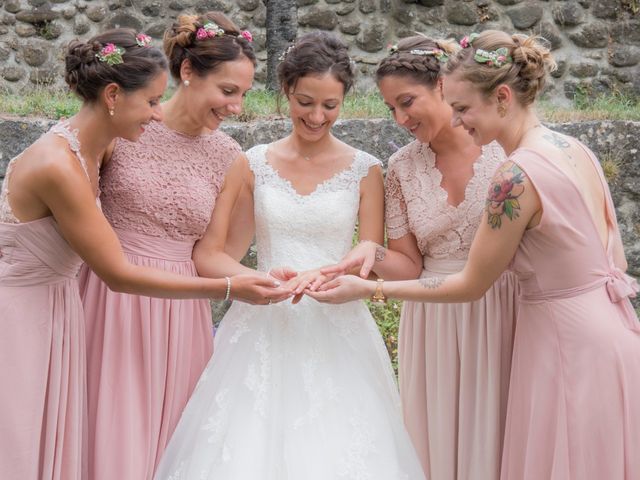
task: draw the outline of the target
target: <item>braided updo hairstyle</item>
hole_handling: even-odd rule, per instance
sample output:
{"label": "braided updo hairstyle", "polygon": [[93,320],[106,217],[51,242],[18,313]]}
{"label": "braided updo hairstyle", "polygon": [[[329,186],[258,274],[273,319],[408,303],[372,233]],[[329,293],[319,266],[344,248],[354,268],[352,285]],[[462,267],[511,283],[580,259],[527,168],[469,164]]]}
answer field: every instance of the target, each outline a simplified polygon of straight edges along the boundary
{"label": "braided updo hairstyle", "polygon": [[355,70],[348,53],[348,47],[336,35],[322,31],[315,31],[306,34],[301,37],[287,50],[277,68],[277,75],[282,92],[286,95],[293,89],[300,78],[311,74],[322,75],[329,73],[344,86],[344,95],[352,88],[355,77]]}
{"label": "braided updo hairstyle", "polygon": [[[215,71],[223,62],[237,60],[243,55],[256,65],[256,57],[250,42],[241,35],[241,31],[230,19],[220,12],[213,11],[198,15],[191,15],[187,14],[179,15],[176,21],[165,31],[163,41],[164,49],[169,61],[169,66],[172,77],[179,82],[180,78],[180,69],[184,60],[189,60],[195,73],[201,77]],[[208,22],[212,22],[219,26],[226,33],[203,39],[197,39],[196,32]]]}
{"label": "braided updo hairstyle", "polygon": [[[65,80],[72,91],[85,101],[92,102],[96,100],[104,87],[111,83],[116,83],[126,92],[134,91],[144,87],[158,74],[167,68],[166,59],[160,50],[151,46],[139,46],[136,40],[136,32],[131,29],[121,28],[107,31],[93,37],[86,42],[75,40],[69,43],[65,57]],[[124,49],[123,62],[116,65],[111,65],[98,59],[96,55],[109,43]]]}
{"label": "braided updo hairstyle", "polygon": [[423,55],[410,53],[415,50],[424,51],[442,50],[447,56],[453,55],[459,48],[453,40],[440,40],[432,39],[422,35],[416,35],[404,38],[397,43],[397,48],[379,62],[376,72],[376,82],[379,83],[385,76],[396,75],[410,78],[416,82],[431,88],[435,87],[440,76],[443,63],[435,55]]}
{"label": "braided updo hairstyle", "polygon": [[[477,37],[468,48],[461,49],[454,57],[450,58],[445,67],[444,75],[456,73],[459,78],[473,83],[487,96],[491,95],[500,84],[510,85],[520,103],[524,106],[532,104],[545,85],[548,74],[555,70],[557,66],[548,48],[543,45],[541,37],[516,34],[511,35],[501,31],[493,30],[486,30]],[[478,62],[474,60],[475,50],[480,49],[491,52],[501,48],[506,48],[513,62],[505,62],[501,67]]]}

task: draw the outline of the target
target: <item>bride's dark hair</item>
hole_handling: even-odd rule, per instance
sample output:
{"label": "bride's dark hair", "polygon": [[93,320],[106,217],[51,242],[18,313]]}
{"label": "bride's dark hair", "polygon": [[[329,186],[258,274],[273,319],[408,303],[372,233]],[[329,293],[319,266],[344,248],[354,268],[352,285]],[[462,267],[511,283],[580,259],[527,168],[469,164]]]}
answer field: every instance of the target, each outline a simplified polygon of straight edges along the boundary
{"label": "bride's dark hair", "polygon": [[286,95],[294,87],[299,79],[307,75],[322,75],[330,72],[336,80],[343,84],[345,96],[353,85],[355,76],[354,67],[348,54],[348,47],[336,35],[322,31],[308,33],[299,38],[294,44],[287,49],[277,69],[278,78],[282,92]]}

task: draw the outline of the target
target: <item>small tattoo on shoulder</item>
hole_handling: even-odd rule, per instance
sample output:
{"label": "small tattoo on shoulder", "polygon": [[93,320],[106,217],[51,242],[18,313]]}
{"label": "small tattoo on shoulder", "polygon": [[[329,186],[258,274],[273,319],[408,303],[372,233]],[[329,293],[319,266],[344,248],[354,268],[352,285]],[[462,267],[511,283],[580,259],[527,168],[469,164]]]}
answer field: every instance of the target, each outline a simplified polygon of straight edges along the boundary
{"label": "small tattoo on shoulder", "polygon": [[425,278],[422,278],[418,280],[420,284],[424,287],[428,289],[435,289],[442,285],[446,278],[447,277],[429,277]]}
{"label": "small tattoo on shoulder", "polygon": [[502,219],[505,215],[510,221],[518,218],[521,207],[518,199],[524,191],[525,187],[523,183],[526,175],[522,169],[516,164],[512,162],[506,162],[497,171],[490,185],[486,203],[486,208],[488,216],[488,222],[492,229],[499,229],[502,225]]}
{"label": "small tattoo on shoulder", "polygon": [[551,143],[555,146],[561,149],[566,149],[570,147],[570,143],[560,135],[554,132],[543,134],[543,138]]}

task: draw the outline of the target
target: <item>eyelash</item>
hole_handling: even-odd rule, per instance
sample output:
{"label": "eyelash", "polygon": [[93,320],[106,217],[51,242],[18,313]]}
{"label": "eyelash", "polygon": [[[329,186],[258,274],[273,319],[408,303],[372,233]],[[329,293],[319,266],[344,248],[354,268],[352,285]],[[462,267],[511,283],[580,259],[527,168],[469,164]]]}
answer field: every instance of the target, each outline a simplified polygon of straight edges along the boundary
{"label": "eyelash", "polygon": [[[335,109],[338,106],[334,105],[324,105],[324,108],[331,110]],[[298,104],[303,107],[307,107],[313,105],[310,103],[303,103],[299,101],[298,100]]]}

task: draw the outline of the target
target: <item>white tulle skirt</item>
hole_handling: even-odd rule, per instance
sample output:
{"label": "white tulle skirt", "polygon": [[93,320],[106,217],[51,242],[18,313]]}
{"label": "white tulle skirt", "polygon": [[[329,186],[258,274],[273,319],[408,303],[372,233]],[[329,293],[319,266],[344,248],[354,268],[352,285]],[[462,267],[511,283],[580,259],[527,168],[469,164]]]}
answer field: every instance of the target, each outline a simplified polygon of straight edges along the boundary
{"label": "white tulle skirt", "polygon": [[216,335],[214,353],[200,380],[158,467],[155,478],[161,480],[330,480],[334,479],[401,480],[423,480],[424,476],[417,456],[403,424],[396,385],[386,349],[374,321],[363,302],[354,302],[343,305],[323,305],[305,297],[299,305],[292,305],[288,302],[269,306],[252,306],[236,302],[224,318]]}

